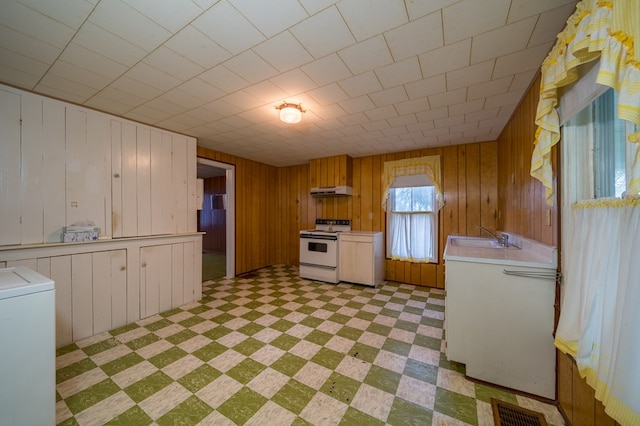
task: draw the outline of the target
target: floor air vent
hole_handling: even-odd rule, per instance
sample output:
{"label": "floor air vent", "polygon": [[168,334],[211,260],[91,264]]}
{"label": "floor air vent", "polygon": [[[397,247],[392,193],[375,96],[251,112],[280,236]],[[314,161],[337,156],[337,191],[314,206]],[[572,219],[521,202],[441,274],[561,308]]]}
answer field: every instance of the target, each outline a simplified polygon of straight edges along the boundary
{"label": "floor air vent", "polygon": [[530,410],[492,398],[491,400],[495,424],[497,426],[547,426],[547,424],[543,414]]}

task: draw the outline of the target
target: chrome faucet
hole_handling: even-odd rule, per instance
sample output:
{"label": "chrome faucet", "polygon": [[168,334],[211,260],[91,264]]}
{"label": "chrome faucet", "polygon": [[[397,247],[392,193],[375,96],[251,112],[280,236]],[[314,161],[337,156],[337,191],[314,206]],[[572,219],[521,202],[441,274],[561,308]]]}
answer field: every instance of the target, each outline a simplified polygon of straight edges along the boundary
{"label": "chrome faucet", "polygon": [[478,226],[479,229],[483,230],[490,235],[495,238],[502,247],[509,247],[509,238],[508,234],[503,234],[499,236],[494,233],[486,228],[482,226]]}

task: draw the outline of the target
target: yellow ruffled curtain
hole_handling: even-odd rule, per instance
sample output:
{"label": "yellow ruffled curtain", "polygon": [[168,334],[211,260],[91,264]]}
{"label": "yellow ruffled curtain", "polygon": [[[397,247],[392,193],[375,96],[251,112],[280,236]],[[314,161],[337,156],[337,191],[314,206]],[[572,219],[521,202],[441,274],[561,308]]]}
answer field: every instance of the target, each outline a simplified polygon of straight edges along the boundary
{"label": "yellow ruffled curtain", "polygon": [[[531,167],[531,175],[543,183],[548,204],[553,204],[553,172],[551,162],[551,149],[560,140],[560,121],[556,109],[559,99],[558,89],[573,82],[578,78],[577,67],[592,60],[600,58],[597,82],[615,89],[618,93],[618,118],[640,124],[640,48],[634,48],[634,40],[640,40],[640,0],[620,0],[610,1],[584,0],[576,5],[576,12],[568,19],[566,28],[557,36],[558,40],[542,65],[540,95],[535,121],[537,126],[535,143]],[[632,162],[627,192],[631,196],[640,192],[640,167],[639,150],[635,150],[636,154]],[[629,136],[629,142],[640,143],[640,131]]]}
{"label": "yellow ruffled curtain", "polygon": [[432,181],[435,188],[435,193],[438,204],[438,211],[444,204],[444,199],[442,189],[441,178],[440,155],[429,156],[405,159],[385,162],[383,170],[383,186],[382,207],[385,212],[386,210],[389,191],[397,177],[411,175],[425,175]]}

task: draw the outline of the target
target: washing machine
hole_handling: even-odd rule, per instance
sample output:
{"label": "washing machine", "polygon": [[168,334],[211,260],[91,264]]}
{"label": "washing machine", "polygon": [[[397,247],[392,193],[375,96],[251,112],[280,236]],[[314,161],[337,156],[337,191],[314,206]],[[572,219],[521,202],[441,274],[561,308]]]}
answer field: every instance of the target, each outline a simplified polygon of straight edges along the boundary
{"label": "washing machine", "polygon": [[55,425],[55,286],[54,281],[26,267],[0,268],[0,425],[7,426],[38,425]]}

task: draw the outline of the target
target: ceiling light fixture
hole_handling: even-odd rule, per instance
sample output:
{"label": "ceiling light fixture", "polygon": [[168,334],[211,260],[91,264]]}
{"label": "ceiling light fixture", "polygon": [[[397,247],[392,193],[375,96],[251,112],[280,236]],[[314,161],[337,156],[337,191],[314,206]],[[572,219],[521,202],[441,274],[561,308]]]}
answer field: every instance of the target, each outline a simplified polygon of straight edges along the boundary
{"label": "ceiling light fixture", "polygon": [[302,113],[305,112],[302,108],[300,104],[285,103],[281,105],[276,107],[280,112],[280,120],[286,123],[291,124],[299,123],[302,118]]}

